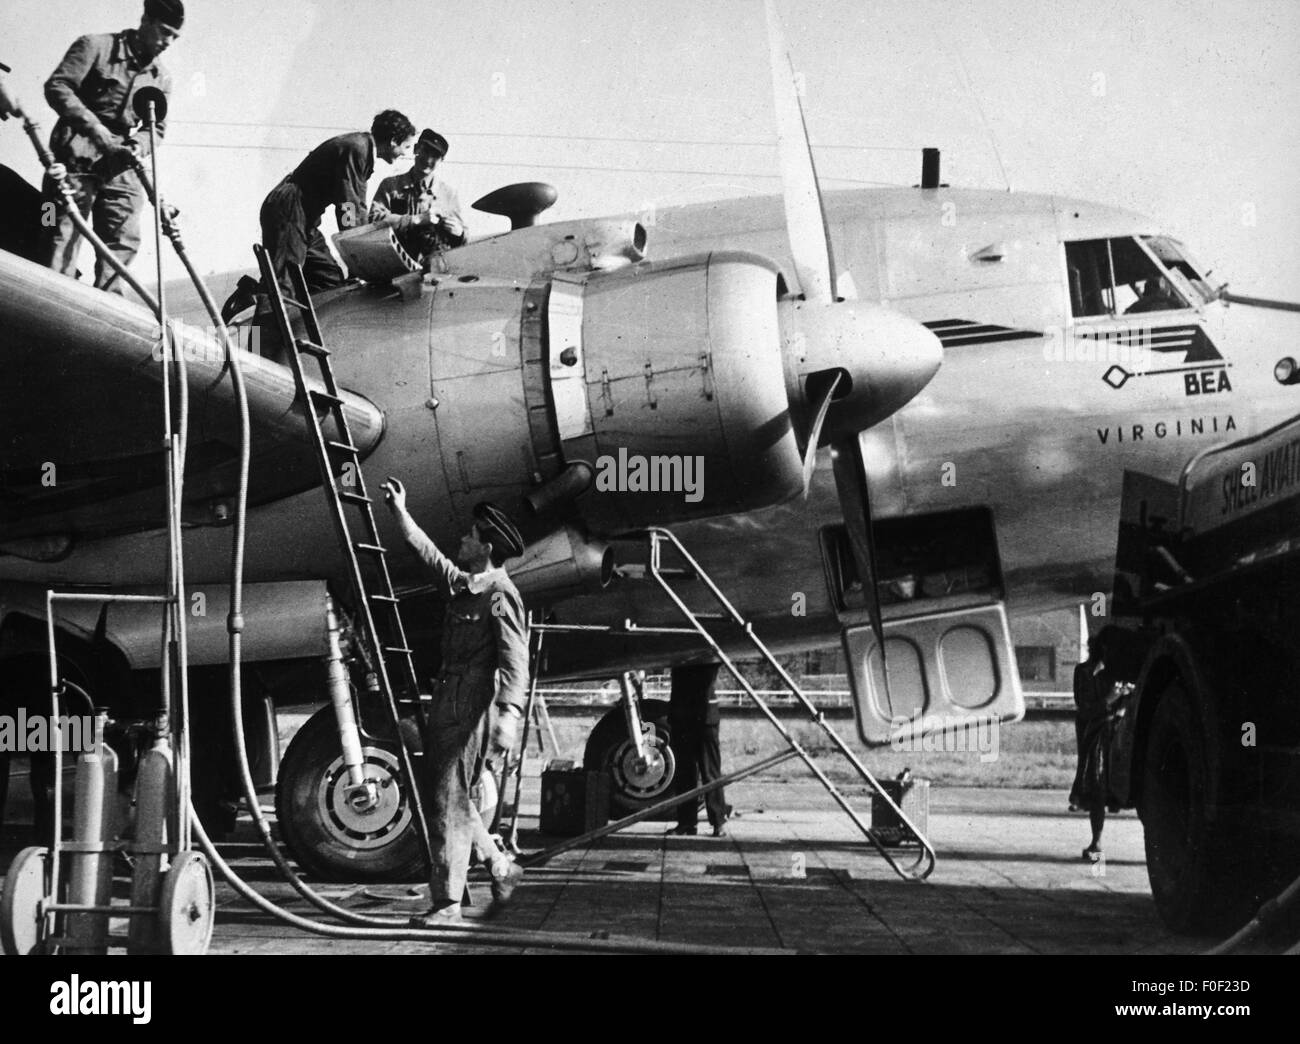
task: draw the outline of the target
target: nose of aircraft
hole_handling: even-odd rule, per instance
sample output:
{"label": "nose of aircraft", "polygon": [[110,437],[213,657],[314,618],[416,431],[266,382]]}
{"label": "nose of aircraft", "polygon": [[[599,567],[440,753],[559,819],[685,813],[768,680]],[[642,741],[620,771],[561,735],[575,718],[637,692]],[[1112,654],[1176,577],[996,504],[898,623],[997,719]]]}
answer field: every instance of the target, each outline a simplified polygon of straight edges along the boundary
{"label": "nose of aircraft", "polygon": [[792,300],[783,303],[782,325],[787,364],[787,389],[797,432],[806,441],[819,405],[838,370],[840,377],[833,400],[818,437],[819,444],[825,445],[879,423],[910,401],[933,377],[942,362],[942,347],[937,337],[920,323],[884,306],[858,301],[842,301],[831,304]]}

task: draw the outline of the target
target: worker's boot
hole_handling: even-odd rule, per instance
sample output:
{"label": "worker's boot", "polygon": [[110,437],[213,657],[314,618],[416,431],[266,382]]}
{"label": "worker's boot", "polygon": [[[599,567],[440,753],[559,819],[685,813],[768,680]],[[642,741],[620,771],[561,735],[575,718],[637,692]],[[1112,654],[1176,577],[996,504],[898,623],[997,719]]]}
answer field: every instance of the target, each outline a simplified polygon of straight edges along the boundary
{"label": "worker's boot", "polygon": [[450,902],[433,906],[423,914],[412,917],[409,922],[411,927],[435,929],[449,925],[456,925],[462,922],[460,902]]}
{"label": "worker's boot", "polygon": [[491,890],[494,906],[498,908],[508,904],[517,886],[524,875],[524,868],[509,858],[503,856],[494,862],[491,871]]}
{"label": "worker's boot", "polygon": [[222,320],[227,323],[237,315],[251,307],[257,303],[257,296],[260,289],[260,283],[248,276],[242,276],[238,282],[235,290],[226,301],[221,311]]}

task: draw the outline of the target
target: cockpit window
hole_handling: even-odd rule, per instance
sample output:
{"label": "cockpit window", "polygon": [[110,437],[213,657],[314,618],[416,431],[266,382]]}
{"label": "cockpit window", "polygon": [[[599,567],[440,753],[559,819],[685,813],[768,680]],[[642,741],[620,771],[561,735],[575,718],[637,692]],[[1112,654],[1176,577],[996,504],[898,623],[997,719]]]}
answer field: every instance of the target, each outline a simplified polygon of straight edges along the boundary
{"label": "cockpit window", "polygon": [[1169,278],[1135,239],[1125,237],[1076,241],[1065,244],[1072,314],[1076,318],[1117,316],[1137,313],[1187,308],[1188,303]]}
{"label": "cockpit window", "polygon": [[1166,236],[1147,236],[1142,238],[1145,244],[1165,267],[1185,278],[1190,287],[1206,302],[1214,300],[1216,295],[1207,278],[1208,273],[1191,258],[1182,244]]}

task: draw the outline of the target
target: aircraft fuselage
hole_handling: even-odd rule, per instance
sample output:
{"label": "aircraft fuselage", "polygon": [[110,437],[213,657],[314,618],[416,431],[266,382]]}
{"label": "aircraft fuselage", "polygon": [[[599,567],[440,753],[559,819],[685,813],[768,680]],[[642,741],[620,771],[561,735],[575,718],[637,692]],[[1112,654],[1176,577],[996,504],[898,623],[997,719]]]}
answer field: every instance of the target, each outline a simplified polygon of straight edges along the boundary
{"label": "aircraft fuselage", "polygon": [[[838,270],[849,273],[861,299],[877,300],[929,326],[944,343],[943,367],[916,399],[862,436],[875,515],[880,519],[984,506],[992,512],[1010,609],[1062,607],[1109,591],[1123,470],[1133,468],[1174,480],[1188,457],[1208,446],[1256,432],[1299,410],[1300,390],[1272,378],[1276,359],[1294,352],[1297,320],[1196,298],[1182,306],[1124,314],[1140,286],[1118,284],[1119,265],[1142,262],[1134,242],[1160,231],[1134,214],[1052,197],[941,189],[844,192],[826,198]],[[455,547],[477,499],[515,501],[538,481],[522,318],[533,279],[526,271],[475,273],[474,260],[494,248],[471,243],[468,262],[451,252],[436,285],[407,300],[358,290],[321,307],[339,383],[384,409],[386,434],[364,466],[372,490],[390,473],[408,483],[415,517],[444,547]],[[727,416],[710,423],[709,377],[680,332],[698,316],[666,314],[647,290],[635,302],[653,336],[610,351],[603,380],[587,366],[588,403],[608,402],[609,415],[644,425],[626,437],[667,454],[690,454],[701,440],[730,454],[723,469],[702,471],[703,497],[679,490],[680,516],[664,518],[762,635],[778,648],[810,647],[833,642],[839,630],[824,579],[818,532],[842,517],[824,448],[806,502],[786,482],[781,503],[752,507],[754,475],[737,477],[759,449],[728,443]],[[657,212],[648,224],[650,260],[721,251],[751,251],[789,270],[780,200],[739,199]],[[247,582],[325,577],[341,583],[334,535],[318,488],[252,509],[249,518]],[[85,542],[58,564],[0,558],[0,577],[46,585],[159,583],[165,535],[159,530]],[[559,618],[572,622],[664,619],[668,608],[634,581],[618,580],[603,592],[561,602]],[[228,570],[229,530],[197,525],[185,537],[190,589],[222,584]],[[596,532],[613,533],[630,526],[627,492],[594,488],[577,503],[583,518]],[[556,653],[553,672],[607,674],[609,647],[587,642]],[[628,643],[618,652],[624,663],[662,664],[665,648]],[[398,586],[418,589],[426,580],[411,555],[393,557]],[[595,439],[607,450],[621,437],[592,410]],[[1087,266],[1098,255],[1112,259],[1110,285]],[[526,230],[552,236],[579,222]],[[487,242],[505,254],[514,234]],[[620,293],[642,294],[634,279]]]}

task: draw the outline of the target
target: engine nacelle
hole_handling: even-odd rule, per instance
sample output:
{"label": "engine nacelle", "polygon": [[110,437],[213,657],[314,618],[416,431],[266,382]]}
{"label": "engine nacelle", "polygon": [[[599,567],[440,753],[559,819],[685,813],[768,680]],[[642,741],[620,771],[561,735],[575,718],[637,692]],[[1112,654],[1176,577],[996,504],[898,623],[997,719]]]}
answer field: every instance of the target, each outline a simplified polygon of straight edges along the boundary
{"label": "engine nacelle", "polygon": [[749,510],[786,500],[802,489],[801,458],[791,424],[777,305],[778,269],[761,256],[734,252],[719,252],[588,275],[554,275],[547,305],[548,390],[562,458],[565,462],[586,461],[596,471],[593,489],[581,500],[584,517],[606,525],[639,525]]}
{"label": "engine nacelle", "polygon": [[[448,535],[463,531],[478,500],[497,501],[527,528],[550,528],[577,513],[598,531],[730,514],[780,503],[802,490],[801,458],[792,425],[779,315],[777,268],[759,255],[722,252],[596,271],[550,272],[525,283],[466,272],[453,278],[435,275],[415,295],[372,292],[367,300],[325,308],[327,334],[345,359],[350,346],[384,339],[391,382],[379,383],[369,371],[358,384],[385,405],[388,433],[369,467],[410,476],[417,520]],[[427,365],[428,385],[414,376]]]}

